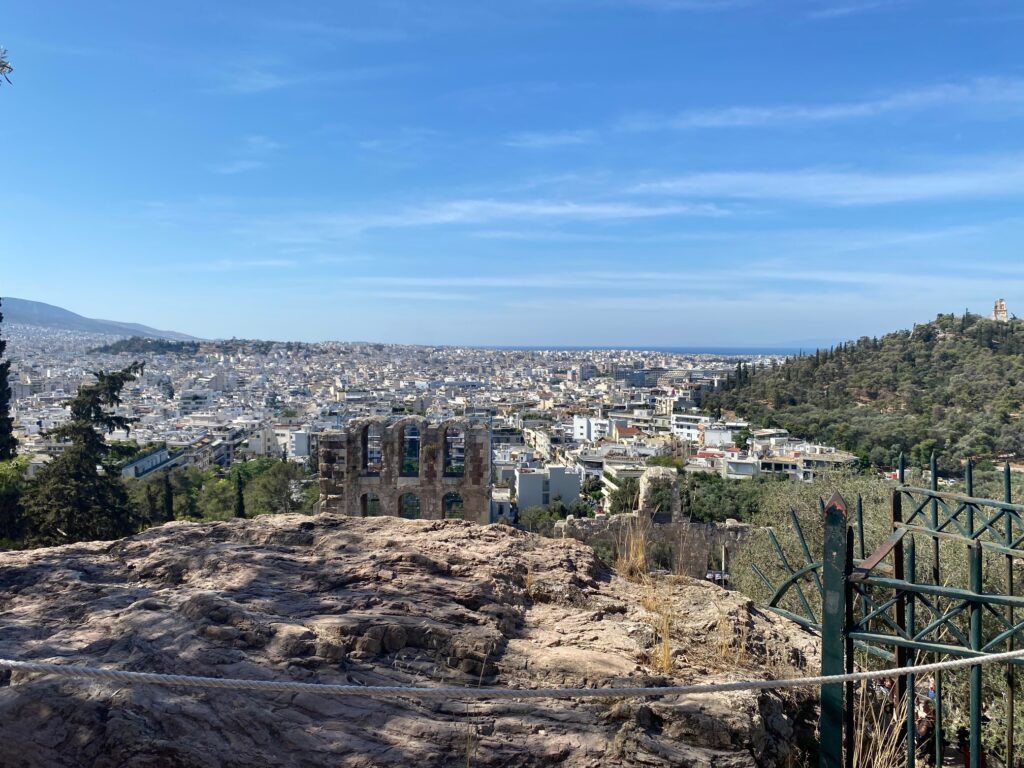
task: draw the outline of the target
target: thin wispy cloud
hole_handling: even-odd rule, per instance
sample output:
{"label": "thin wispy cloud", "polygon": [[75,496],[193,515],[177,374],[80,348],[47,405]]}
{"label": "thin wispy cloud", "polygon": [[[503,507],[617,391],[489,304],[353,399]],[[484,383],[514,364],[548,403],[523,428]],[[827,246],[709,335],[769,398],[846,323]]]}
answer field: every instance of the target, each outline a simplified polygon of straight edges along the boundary
{"label": "thin wispy cloud", "polygon": [[551,294],[562,296],[570,289],[583,301],[605,300],[641,291],[646,300],[685,295],[681,292],[699,290],[703,296],[735,297],[737,290],[752,294],[765,290],[788,291],[839,289],[902,290],[908,288],[941,292],[962,290],[995,291],[1001,288],[1016,290],[1024,289],[1024,277],[1001,270],[969,270],[958,264],[945,264],[925,275],[919,270],[865,270],[856,272],[840,269],[807,270],[805,261],[793,261],[768,268],[753,266],[740,272],[727,268],[692,269],[688,271],[641,271],[620,270],[561,272],[540,277],[528,275],[456,275],[422,276],[365,275],[346,278],[346,284],[358,286],[375,295],[410,296],[434,295],[446,298],[461,296],[469,289],[487,289],[489,296],[501,291],[518,294],[527,288],[530,295]]}
{"label": "thin wispy cloud", "polygon": [[597,242],[612,242],[628,240],[636,240],[635,236],[620,235],[615,236],[594,232],[567,232],[555,230],[540,229],[526,230],[490,229],[468,232],[469,237],[485,240],[506,241],[526,241],[535,242],[540,241],[570,243]]}
{"label": "thin wispy cloud", "polygon": [[1011,104],[1024,105],[1024,79],[989,77],[957,83],[946,83],[905,90],[873,98],[852,101],[803,104],[738,105],[709,109],[690,110],[672,115],[639,114],[622,119],[615,127],[621,131],[644,131],[755,127],[808,123],[820,123],[877,117],[892,114],[958,106],[997,106]]}
{"label": "thin wispy cloud", "polygon": [[386,135],[359,139],[356,143],[357,147],[364,152],[386,156],[392,159],[404,157],[412,153],[426,152],[429,145],[439,143],[444,138],[440,132],[426,128],[418,127],[407,127]]}
{"label": "thin wispy cloud", "polygon": [[221,164],[214,167],[214,172],[221,175],[235,175],[263,168],[265,164],[264,160],[250,159],[238,159]]}
{"label": "thin wispy cloud", "polygon": [[292,259],[272,258],[240,259],[225,258],[198,262],[179,262],[162,264],[155,267],[144,267],[139,269],[140,272],[177,273],[221,273],[243,271],[266,270],[281,270],[294,268],[299,266],[299,262]]}
{"label": "thin wispy cloud", "polygon": [[679,217],[720,217],[729,215],[729,211],[722,206],[706,203],[640,203],[629,201],[599,202],[583,202],[568,200],[542,200],[514,201],[494,199],[458,199],[426,203],[395,210],[360,214],[346,212],[286,218],[275,222],[259,222],[254,225],[257,229],[269,227],[268,236],[278,242],[303,243],[322,242],[356,235],[373,230],[394,230],[412,228],[486,224],[492,222],[607,222]]}
{"label": "thin wispy cloud", "polygon": [[261,28],[272,31],[276,34],[281,34],[353,43],[368,44],[395,42],[406,39],[409,35],[404,29],[393,27],[360,27],[325,23],[313,20],[263,19],[256,22]]}
{"label": "thin wispy cloud", "polygon": [[615,219],[637,219],[682,216],[724,216],[729,212],[719,206],[703,204],[637,204],[629,202],[580,202],[563,200],[507,201],[484,199],[468,199],[451,201],[410,210],[404,213],[380,218],[379,225],[408,226],[454,223],[478,223],[503,220],[558,219],[584,221]]}
{"label": "thin wispy cloud", "polygon": [[214,172],[221,175],[234,175],[260,169],[266,166],[267,157],[279,149],[280,145],[268,137],[257,134],[244,136],[233,153],[235,158],[213,167]]}
{"label": "thin wispy cloud", "polygon": [[471,294],[467,294],[433,291],[377,291],[364,294],[374,298],[419,301],[457,301],[461,302],[474,300],[481,301],[483,297],[475,297]]}
{"label": "thin wispy cloud", "polygon": [[620,5],[666,12],[704,12],[725,11],[745,7],[756,4],[758,0],[605,0],[605,5]]}
{"label": "thin wispy cloud", "polygon": [[595,137],[593,131],[581,130],[575,131],[535,132],[527,132],[513,135],[507,138],[504,143],[508,146],[529,149],[545,149],[570,146],[576,146],[591,143]]}
{"label": "thin wispy cloud", "polygon": [[1015,199],[1024,196],[1024,158],[1016,157],[997,161],[991,160],[919,172],[889,173],[819,170],[708,172],[690,174],[636,185],[631,191],[642,194],[658,194],[690,199],[713,200],[734,199],[792,202],[810,205],[855,206],[965,199]]}
{"label": "thin wispy cloud", "polygon": [[310,69],[306,70],[275,64],[253,64],[237,63],[229,66],[219,73],[218,82],[208,90],[214,93],[241,95],[255,95],[293,87],[363,82],[390,76],[408,69],[388,66],[370,67],[354,67],[349,69],[328,71]]}
{"label": "thin wispy cloud", "polygon": [[865,0],[861,2],[847,2],[827,5],[807,12],[807,18],[820,20],[842,18],[868,12],[890,8],[902,4],[901,0]]}

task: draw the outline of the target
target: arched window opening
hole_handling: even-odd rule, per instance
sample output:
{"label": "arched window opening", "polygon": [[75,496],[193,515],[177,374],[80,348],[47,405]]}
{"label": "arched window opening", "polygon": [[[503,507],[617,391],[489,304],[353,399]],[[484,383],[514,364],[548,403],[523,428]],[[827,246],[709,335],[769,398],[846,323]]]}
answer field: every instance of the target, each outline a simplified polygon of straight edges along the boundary
{"label": "arched window opening", "polygon": [[421,514],[420,507],[420,500],[415,494],[407,493],[400,498],[400,517],[407,519],[419,519]]}
{"label": "arched window opening", "polygon": [[364,517],[381,516],[380,499],[376,493],[369,492],[362,495],[360,500],[361,514]]}
{"label": "arched window opening", "polygon": [[463,499],[458,493],[447,493],[443,498],[443,517],[446,519],[465,519],[465,513]]}
{"label": "arched window opening", "polygon": [[362,470],[364,475],[371,476],[377,476],[381,473],[383,451],[382,446],[382,429],[380,424],[372,423],[364,428],[362,436]]}
{"label": "arched window opening", "polygon": [[399,474],[403,477],[418,477],[420,469],[420,430],[414,425],[409,425],[404,428],[402,450],[402,460],[401,469]]}
{"label": "arched window opening", "polygon": [[466,434],[464,429],[460,427],[450,427],[445,430],[443,475],[447,477],[462,477],[465,473],[465,460]]}

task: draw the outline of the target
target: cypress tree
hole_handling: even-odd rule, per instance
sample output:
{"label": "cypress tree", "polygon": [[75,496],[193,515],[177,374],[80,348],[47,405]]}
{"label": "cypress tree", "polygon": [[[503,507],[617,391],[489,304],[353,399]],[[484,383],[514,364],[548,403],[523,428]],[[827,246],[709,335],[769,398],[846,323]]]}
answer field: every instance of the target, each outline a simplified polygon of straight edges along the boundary
{"label": "cypress tree", "polygon": [[[13,434],[13,419],[10,412],[11,392],[9,385],[9,374],[11,365],[9,359],[5,359],[6,342],[0,335],[0,461],[13,459],[16,453],[17,443]],[[3,316],[0,312],[0,329],[2,329]]]}
{"label": "cypress tree", "polygon": [[245,518],[246,514],[244,498],[244,488],[241,473],[236,473],[234,511],[235,518]]}
{"label": "cypress tree", "polygon": [[149,523],[154,524],[159,523],[159,516],[160,512],[157,492],[154,484],[150,482],[146,484],[145,492],[145,496],[147,511],[147,518]]}
{"label": "cypress tree", "polygon": [[163,500],[164,506],[163,521],[168,522],[174,520],[174,497],[173,490],[169,471],[163,472]]}

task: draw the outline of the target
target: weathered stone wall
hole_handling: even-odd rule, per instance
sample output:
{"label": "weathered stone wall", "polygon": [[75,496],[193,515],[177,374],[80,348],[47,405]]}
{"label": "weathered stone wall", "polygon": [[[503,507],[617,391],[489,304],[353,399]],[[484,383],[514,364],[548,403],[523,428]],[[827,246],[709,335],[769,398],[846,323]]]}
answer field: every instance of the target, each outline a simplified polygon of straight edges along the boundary
{"label": "weathered stone wall", "polygon": [[[461,497],[465,519],[481,523],[490,523],[490,434],[488,425],[455,419],[434,425],[421,417],[409,417],[392,422],[379,418],[354,420],[345,430],[320,433],[318,439],[321,512],[337,512],[358,517],[365,515],[369,493],[379,497],[381,514],[399,516],[402,495],[412,494],[418,498],[420,506],[419,517],[425,519],[444,519],[444,496],[454,493]],[[446,432],[461,429],[465,437],[465,456],[463,474],[446,477],[444,470]],[[408,477],[402,474],[404,437],[407,426],[415,426],[419,432],[419,464],[417,476]],[[381,430],[381,463],[379,473],[367,470],[366,449],[369,429],[373,424]]]}
{"label": "weathered stone wall", "polygon": [[638,532],[646,538],[649,559],[670,558],[673,571],[701,579],[706,578],[709,562],[719,559],[724,546],[727,563],[732,559],[744,536],[752,529],[750,525],[739,523],[697,523],[682,521],[663,523],[654,522],[650,514],[641,512],[597,518],[569,518],[555,524],[555,536],[576,539],[591,546],[603,545],[616,551],[625,547],[627,539]]}
{"label": "weathered stone wall", "polygon": [[652,495],[656,488],[667,485],[671,489],[670,498],[670,509],[659,509],[659,519],[664,518],[665,522],[678,520],[680,514],[679,475],[675,469],[666,467],[648,467],[640,478],[639,489],[639,509],[644,510],[652,510],[655,505],[652,499]]}

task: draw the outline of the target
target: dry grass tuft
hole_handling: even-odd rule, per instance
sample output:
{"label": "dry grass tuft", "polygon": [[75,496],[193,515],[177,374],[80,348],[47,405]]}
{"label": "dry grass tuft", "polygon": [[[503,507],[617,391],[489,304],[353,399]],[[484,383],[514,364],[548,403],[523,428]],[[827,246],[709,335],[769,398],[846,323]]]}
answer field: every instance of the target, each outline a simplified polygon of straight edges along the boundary
{"label": "dry grass tuft", "polygon": [[718,643],[717,650],[718,660],[724,664],[731,666],[744,666],[748,663],[749,616],[739,615],[735,617],[724,611],[720,610],[717,626],[718,632]]}
{"label": "dry grass tuft", "polygon": [[617,557],[613,568],[622,576],[628,580],[640,583],[644,583],[649,580],[650,568],[648,557],[649,529],[638,519],[625,526],[617,547]]}
{"label": "dry grass tuft", "polygon": [[479,739],[475,727],[471,726],[467,731],[465,748],[466,760],[466,764],[467,768],[471,768],[476,751],[479,743]]}
{"label": "dry grass tuft", "polygon": [[648,585],[647,590],[641,599],[641,606],[646,610],[653,613],[662,613],[662,600],[653,582]]}
{"label": "dry grass tuft", "polygon": [[870,681],[861,681],[857,691],[855,706],[855,732],[853,762],[854,768],[899,768],[906,763],[905,744],[902,734],[905,721],[902,715],[906,710],[906,697],[895,700],[895,710],[900,716],[894,716],[894,700],[872,688]]}
{"label": "dry grass tuft", "polygon": [[674,665],[671,652],[671,641],[670,637],[671,627],[671,618],[667,611],[660,614],[660,624],[658,628],[660,640],[659,641],[653,665],[656,670],[664,674],[668,674],[672,672]]}
{"label": "dry grass tuft", "polygon": [[640,602],[642,607],[653,615],[651,619],[651,626],[654,630],[657,638],[656,645],[650,656],[651,666],[657,671],[664,674],[672,673],[674,666],[674,661],[672,656],[671,631],[673,624],[673,603],[660,592],[653,580],[648,582],[648,587]]}

